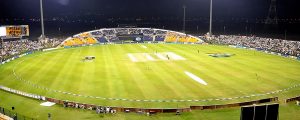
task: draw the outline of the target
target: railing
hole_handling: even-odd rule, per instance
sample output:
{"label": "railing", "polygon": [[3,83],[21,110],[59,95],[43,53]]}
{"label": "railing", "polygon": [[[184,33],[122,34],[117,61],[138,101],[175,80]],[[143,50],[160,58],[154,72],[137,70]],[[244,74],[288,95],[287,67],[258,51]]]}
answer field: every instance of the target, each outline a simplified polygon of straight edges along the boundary
{"label": "railing", "polygon": [[90,104],[81,103],[63,100],[52,98],[50,98],[43,96],[33,94],[20,91],[6,87],[2,86],[0,86],[0,90],[5,90],[3,91],[9,92],[34,99],[56,103],[56,104],[61,105],[65,107],[75,108],[91,110],[95,110],[100,107],[108,108],[117,112],[135,112],[142,113],[153,112],[157,113],[176,112],[188,112],[192,110],[196,110],[215,109],[220,109],[224,108],[237,107],[250,105],[257,104],[272,102],[276,102],[278,101],[278,97],[268,98],[257,100],[244,102],[227,104],[216,105],[200,106],[191,106],[187,108],[151,108],[153,109],[145,108],[123,107],[103,106],[101,106]]}
{"label": "railing", "polygon": [[16,112],[12,110],[7,109],[2,107],[0,107],[0,113],[13,119],[14,120],[38,120],[33,118],[32,118],[19,114]]}
{"label": "railing", "polygon": [[3,86],[0,85],[0,90],[1,90],[12,93],[26,97],[28,97],[34,99],[41,100],[45,100],[45,97],[40,95],[28,93],[21,91],[13,89]]}
{"label": "railing", "polygon": [[187,108],[144,108],[126,107],[122,107],[104,106],[100,106],[89,104],[79,103],[77,102],[67,101],[51,98],[46,98],[46,101],[52,102],[65,107],[74,108],[91,110],[95,110],[99,107],[108,108],[117,112],[130,112],[145,113],[149,112],[160,113],[179,112],[188,112],[192,110],[196,110],[219,109],[235,107],[247,106],[255,104],[259,104],[272,102],[276,102],[278,101],[278,97],[274,97],[272,98],[268,98],[251,101],[235,103],[227,104],[214,105],[202,106],[191,106]]}
{"label": "railing", "polygon": [[300,101],[300,96],[295,97],[286,99],[285,98],[285,103],[293,102],[296,101]]}

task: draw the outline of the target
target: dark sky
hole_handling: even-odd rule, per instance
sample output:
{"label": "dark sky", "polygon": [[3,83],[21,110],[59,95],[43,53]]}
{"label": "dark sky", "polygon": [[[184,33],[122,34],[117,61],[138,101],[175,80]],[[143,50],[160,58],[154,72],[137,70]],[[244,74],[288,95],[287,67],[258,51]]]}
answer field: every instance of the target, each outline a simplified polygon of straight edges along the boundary
{"label": "dark sky", "polygon": [[[154,17],[171,16],[175,17],[178,16],[182,16],[182,7],[185,3],[187,7],[187,17],[207,17],[209,10],[209,0],[44,0],[45,12],[45,17],[59,16],[66,15],[80,15],[89,13],[98,14],[104,14],[104,16],[115,17],[140,17],[138,16],[147,17]],[[271,0],[214,0],[214,16],[221,17],[235,17],[258,18],[262,18],[266,17]],[[22,18],[39,17],[39,0],[0,0],[0,18],[10,18],[15,17]],[[300,8],[299,6],[300,0],[277,0],[277,6],[278,14],[279,18],[300,18]]]}

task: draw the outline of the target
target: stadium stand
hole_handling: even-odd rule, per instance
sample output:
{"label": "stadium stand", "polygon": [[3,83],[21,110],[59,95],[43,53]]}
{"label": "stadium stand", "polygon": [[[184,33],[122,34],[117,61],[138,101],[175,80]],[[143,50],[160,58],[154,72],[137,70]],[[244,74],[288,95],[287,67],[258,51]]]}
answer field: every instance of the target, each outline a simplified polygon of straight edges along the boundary
{"label": "stadium stand", "polygon": [[144,35],[143,38],[144,41],[153,41],[153,36]]}
{"label": "stadium stand", "polygon": [[[6,41],[2,43],[2,48],[0,52],[0,63],[7,60],[7,59],[20,54],[33,51],[60,46],[64,47],[73,46],[78,46],[92,44],[114,42],[121,42],[117,36],[118,32],[130,35],[134,34],[143,36],[143,41],[164,42],[173,42],[196,43],[201,43],[203,42],[200,38],[173,31],[165,30],[161,29],[145,28],[106,28],[97,30],[81,33],[74,36],[65,40],[61,39],[49,39],[42,41],[33,41],[26,39],[14,41]],[[300,60],[300,41],[291,41],[279,39],[264,38],[253,36],[246,36],[224,35],[219,36],[215,36],[211,38],[206,40],[206,42],[214,44],[231,45],[238,47],[254,48],[254,49],[262,51],[268,51],[275,54],[279,54],[283,56],[290,57]]]}
{"label": "stadium stand", "polygon": [[78,37],[82,37],[82,38],[86,37],[90,37],[92,35],[90,33],[86,32],[84,33],[82,33],[78,35]]}
{"label": "stadium stand", "polygon": [[88,44],[93,44],[97,43],[97,40],[95,38],[91,37],[86,37],[84,38],[83,38],[87,45]]}
{"label": "stadium stand", "polygon": [[195,43],[199,41],[197,38],[193,37],[190,36],[187,41],[188,42]]}
{"label": "stadium stand", "polygon": [[85,44],[85,43],[82,39],[78,37],[73,37],[75,38],[71,38],[65,41],[64,41],[63,45],[66,46],[76,46]]}
{"label": "stadium stand", "polygon": [[[195,37],[186,34],[173,31],[165,30],[161,29],[145,28],[103,28],[105,29],[101,29],[88,32],[81,33],[76,35],[72,38],[67,39],[64,43],[63,46],[75,46],[88,44],[105,43],[111,42],[118,43],[123,43],[124,39],[127,35],[127,38],[132,40],[132,42],[148,42],[174,42],[195,43],[199,43],[203,41],[199,38]],[[136,37],[142,38],[142,40],[137,41],[137,39],[133,39],[134,37],[138,38]]]}
{"label": "stadium stand", "polygon": [[4,61],[17,55],[19,55],[23,53],[29,52],[36,51],[43,49],[49,48],[56,47],[62,43],[63,39],[59,39],[56,38],[52,39],[48,39],[41,41],[34,41],[26,39],[19,40],[15,41],[4,41],[3,44],[3,49],[0,50],[0,63]]}
{"label": "stadium stand", "polygon": [[63,45],[66,46],[71,46],[75,45],[74,41],[70,40],[65,40],[67,41],[64,41]]}
{"label": "stadium stand", "polygon": [[143,34],[149,35],[153,35],[154,33],[154,29],[150,28],[144,28],[146,29],[142,29]]}
{"label": "stadium stand", "polygon": [[165,42],[177,42],[178,40],[178,35],[174,32],[168,32],[165,38]]}
{"label": "stadium stand", "polygon": [[103,29],[102,32],[104,35],[105,36],[111,36],[115,35],[115,33],[114,29]]}
{"label": "stadium stand", "polygon": [[127,30],[129,30],[129,34],[142,34],[142,30],[141,29],[131,28],[129,29]]}
{"label": "stadium stand", "polygon": [[155,34],[158,35],[166,35],[167,33],[167,31],[165,30],[161,30],[157,29],[156,31],[155,29]]}
{"label": "stadium stand", "polygon": [[74,37],[74,38],[78,38],[81,40],[78,40],[78,39],[74,41],[76,46],[76,41],[79,45],[84,44],[93,44],[97,43],[97,40],[93,37],[91,33],[87,32],[79,34],[75,36]]}
{"label": "stadium stand", "polygon": [[156,35],[155,37],[155,41],[164,41],[165,40],[165,36],[163,35]]}
{"label": "stadium stand", "polygon": [[184,36],[178,36],[178,42],[188,42],[188,38],[190,37]]}
{"label": "stadium stand", "polygon": [[103,35],[104,34],[100,31],[93,31],[92,30],[91,35],[97,37],[102,37]]}
{"label": "stadium stand", "polygon": [[104,37],[96,37],[97,41],[100,43],[107,43],[109,41]]}
{"label": "stadium stand", "polygon": [[115,30],[117,34],[129,34],[129,30],[126,28],[116,28]]}
{"label": "stadium stand", "polygon": [[161,30],[157,29],[157,31],[156,29],[154,35],[155,33],[154,38],[154,40],[157,41],[164,41],[166,37],[167,31],[165,30]]}
{"label": "stadium stand", "polygon": [[78,38],[74,38],[71,40],[73,40],[75,45],[81,45],[85,43],[82,39]]}
{"label": "stadium stand", "polygon": [[268,51],[276,53],[280,53],[283,56],[293,56],[297,58],[298,57],[299,59],[300,53],[300,42],[298,41],[291,41],[279,39],[264,38],[253,36],[245,36],[225,35],[219,35],[221,36],[216,36],[207,41],[208,42],[215,44],[232,45],[239,47],[255,48],[256,50],[263,51]]}

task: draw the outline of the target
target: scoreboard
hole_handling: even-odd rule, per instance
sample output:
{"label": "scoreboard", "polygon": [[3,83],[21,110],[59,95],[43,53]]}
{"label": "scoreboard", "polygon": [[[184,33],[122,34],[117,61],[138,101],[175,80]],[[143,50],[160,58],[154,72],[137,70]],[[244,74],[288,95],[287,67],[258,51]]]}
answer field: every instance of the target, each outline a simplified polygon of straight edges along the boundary
{"label": "scoreboard", "polygon": [[29,36],[29,26],[27,25],[15,25],[17,26],[11,25],[13,26],[1,26],[0,29],[0,37],[7,38],[5,39],[14,38],[19,38],[25,36]]}

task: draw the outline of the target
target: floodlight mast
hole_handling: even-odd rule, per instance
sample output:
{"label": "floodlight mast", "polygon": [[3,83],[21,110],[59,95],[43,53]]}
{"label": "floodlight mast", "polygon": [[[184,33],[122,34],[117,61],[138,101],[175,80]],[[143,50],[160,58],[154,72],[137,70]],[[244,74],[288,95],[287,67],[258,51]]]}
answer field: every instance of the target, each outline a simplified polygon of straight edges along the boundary
{"label": "floodlight mast", "polygon": [[184,11],[183,16],[183,33],[185,33],[186,23],[186,7],[187,6],[183,5],[183,13]]}
{"label": "floodlight mast", "polygon": [[44,27],[44,23],[43,12],[43,0],[40,0],[40,5],[41,19],[41,28],[42,32],[41,39],[45,39]]}
{"label": "floodlight mast", "polygon": [[1,47],[0,45],[1,49],[0,47],[1,51],[1,53],[4,45],[3,44],[4,41],[2,37],[0,37],[1,39]]}
{"label": "floodlight mast", "polygon": [[213,8],[212,3],[213,3],[212,0],[210,0],[210,19],[209,32],[209,36],[212,36],[212,8],[213,10],[212,6]]}
{"label": "floodlight mast", "polygon": [[[1,39],[1,45],[0,48],[1,46],[0,51],[2,54],[4,50],[4,44],[3,46],[4,41],[2,37],[0,37]],[[2,59],[0,59],[0,65],[2,63]]]}

